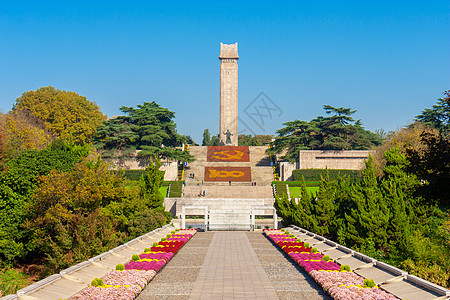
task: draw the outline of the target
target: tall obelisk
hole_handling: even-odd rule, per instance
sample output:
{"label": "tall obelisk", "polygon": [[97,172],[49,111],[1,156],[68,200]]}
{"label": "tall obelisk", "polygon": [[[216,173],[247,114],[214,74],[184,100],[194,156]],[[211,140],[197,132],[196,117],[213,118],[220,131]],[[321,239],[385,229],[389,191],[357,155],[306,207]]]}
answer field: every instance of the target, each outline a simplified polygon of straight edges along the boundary
{"label": "tall obelisk", "polygon": [[220,53],[219,58],[221,62],[220,67],[220,145],[238,146],[238,69],[237,60],[239,59],[237,47],[237,42],[234,44],[220,44]]}

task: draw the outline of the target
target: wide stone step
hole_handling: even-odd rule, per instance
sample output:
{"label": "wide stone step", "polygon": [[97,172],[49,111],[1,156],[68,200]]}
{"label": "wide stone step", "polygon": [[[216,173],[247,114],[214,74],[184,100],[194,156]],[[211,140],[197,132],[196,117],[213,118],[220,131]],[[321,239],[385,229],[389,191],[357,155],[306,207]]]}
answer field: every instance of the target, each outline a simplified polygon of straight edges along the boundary
{"label": "wide stone step", "polygon": [[233,209],[235,210],[209,210],[209,230],[213,231],[220,230],[240,230],[249,231],[251,228],[251,223],[250,214],[249,210],[239,210]]}

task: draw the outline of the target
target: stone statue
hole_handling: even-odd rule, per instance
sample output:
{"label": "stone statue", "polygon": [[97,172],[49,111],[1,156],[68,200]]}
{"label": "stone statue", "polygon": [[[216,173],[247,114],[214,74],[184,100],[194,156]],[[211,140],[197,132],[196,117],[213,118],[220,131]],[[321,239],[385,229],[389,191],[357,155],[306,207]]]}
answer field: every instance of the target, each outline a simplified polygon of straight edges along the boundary
{"label": "stone statue", "polygon": [[233,135],[229,130],[228,128],[226,133],[225,131],[224,134],[225,136],[226,134],[226,144],[230,144],[232,143],[231,140],[231,136],[233,136]]}

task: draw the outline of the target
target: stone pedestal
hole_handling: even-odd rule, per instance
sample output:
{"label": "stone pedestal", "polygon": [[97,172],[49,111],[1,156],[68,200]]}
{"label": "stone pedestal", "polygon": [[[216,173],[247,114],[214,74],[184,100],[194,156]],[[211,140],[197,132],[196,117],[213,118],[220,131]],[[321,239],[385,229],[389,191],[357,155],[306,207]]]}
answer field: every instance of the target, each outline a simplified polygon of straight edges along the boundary
{"label": "stone pedestal", "polygon": [[237,47],[237,43],[228,45],[221,43],[219,59],[221,60],[220,69],[220,145],[238,146],[238,69],[237,60],[239,59]]}

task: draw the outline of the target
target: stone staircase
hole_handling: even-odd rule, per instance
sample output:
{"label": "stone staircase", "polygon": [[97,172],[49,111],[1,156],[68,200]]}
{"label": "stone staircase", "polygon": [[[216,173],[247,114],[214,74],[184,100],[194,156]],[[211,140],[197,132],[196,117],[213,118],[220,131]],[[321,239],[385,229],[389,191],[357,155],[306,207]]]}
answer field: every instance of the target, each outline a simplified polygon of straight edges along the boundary
{"label": "stone staircase", "polygon": [[[265,146],[249,146],[250,154],[250,162],[207,162],[207,146],[192,146],[189,148],[190,154],[194,156],[196,160],[188,165],[185,169],[184,179],[187,186],[197,185],[197,180],[201,186],[201,184],[207,185],[228,185],[228,182],[220,182],[208,183],[204,182],[205,167],[207,166],[211,167],[250,166],[252,169],[252,181],[256,183],[259,186],[270,186],[273,180],[273,173],[269,158],[264,151],[268,148]],[[233,185],[251,186],[251,182],[240,182],[242,183],[233,182]],[[188,176],[193,173],[195,175],[193,179]]]}
{"label": "stone staircase", "polygon": [[[189,152],[197,159],[185,167],[184,179],[186,183],[183,194],[181,198],[166,198],[164,203],[166,210],[171,212],[172,215],[181,218],[183,207],[187,210],[185,215],[204,215],[206,206],[209,217],[209,230],[250,230],[250,219],[252,207],[273,207],[274,199],[271,184],[273,180],[273,173],[269,158],[265,152],[268,147],[262,146],[249,146],[250,162],[207,162],[207,146],[190,146]],[[223,182],[204,182],[205,171],[205,167],[251,167],[251,181],[247,182],[232,182],[231,185],[227,181]],[[273,214],[273,209],[265,209],[259,212],[265,215],[269,215]],[[195,174],[194,178],[190,178],[190,174]],[[203,191],[205,191],[205,196],[200,196]],[[251,184],[256,181],[256,185]]]}
{"label": "stone staircase", "polygon": [[272,186],[241,186],[233,184],[232,186],[227,185],[223,186],[223,185],[185,186],[183,198],[201,198],[204,196],[199,196],[200,191],[205,191],[205,198],[262,198],[269,199],[273,198]]}

